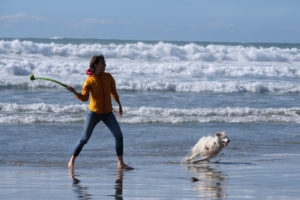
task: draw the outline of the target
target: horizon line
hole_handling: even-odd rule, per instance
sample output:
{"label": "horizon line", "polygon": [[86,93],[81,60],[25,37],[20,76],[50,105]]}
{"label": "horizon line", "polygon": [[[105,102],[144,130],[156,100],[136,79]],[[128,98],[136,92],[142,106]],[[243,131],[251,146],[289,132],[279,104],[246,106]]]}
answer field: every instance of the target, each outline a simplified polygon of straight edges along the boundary
{"label": "horizon line", "polygon": [[210,43],[229,44],[282,44],[280,45],[288,44],[286,45],[293,44],[300,45],[300,42],[265,42],[253,41],[249,42],[241,41],[212,41],[188,40],[166,40],[162,39],[158,40],[148,39],[111,39],[95,38],[91,37],[91,38],[69,37],[58,36],[48,37],[1,37],[0,35],[0,39],[22,39],[20,40],[29,39],[38,39],[57,40],[62,40],[67,39],[72,40],[70,39],[83,40],[98,40],[111,41],[109,40],[116,41],[125,41],[140,42],[138,41],[145,42],[167,42],[190,43]]}

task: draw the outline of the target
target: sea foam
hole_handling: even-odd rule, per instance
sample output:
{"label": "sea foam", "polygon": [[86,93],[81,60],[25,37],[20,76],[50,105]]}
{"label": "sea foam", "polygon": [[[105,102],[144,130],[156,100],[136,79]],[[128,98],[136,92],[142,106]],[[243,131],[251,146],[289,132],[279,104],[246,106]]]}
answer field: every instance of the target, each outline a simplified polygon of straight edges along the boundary
{"label": "sea foam", "polygon": [[[282,108],[261,108],[239,107],[202,108],[184,109],[153,107],[124,107],[124,117],[118,120],[123,123],[170,123],[174,124],[181,123],[206,123],[215,122],[238,123],[253,123],[257,122],[272,123],[300,123],[300,107]],[[44,104],[46,103],[26,104],[20,104],[0,103],[0,123],[3,124],[34,123],[52,123],[75,122],[80,122],[84,121],[88,109],[87,105],[78,104],[72,105]],[[113,110],[117,110],[116,106]]]}
{"label": "sea foam", "polygon": [[12,41],[0,40],[0,88],[30,88],[61,87],[50,82],[40,81],[29,82],[28,75],[33,74],[39,76],[57,79],[79,89],[87,76],[85,72],[88,67],[90,56],[101,53],[105,55],[107,64],[106,70],[114,76],[119,90],[136,91],[207,92],[218,93],[242,93],[246,92],[255,93],[300,93],[299,81],[300,75],[300,50],[296,48],[263,47],[252,47],[221,45],[201,45],[193,43],[182,45],[164,42],[159,42],[151,44],[141,42],[121,44],[102,44],[96,43],[88,44],[76,44],[40,43],[29,41],[12,40]]}
{"label": "sea foam", "polygon": [[[133,78],[121,77],[115,76],[117,88],[120,91],[164,92],[207,93],[263,93],[286,94],[296,94],[300,93],[300,85],[295,82],[275,81],[262,80],[258,81],[240,80],[205,80],[207,79],[199,80],[189,80],[185,81],[185,79],[166,79],[162,80],[158,78],[145,78],[141,77],[132,79]],[[20,89],[43,88],[51,88],[64,89],[62,86],[49,81],[41,80],[30,81],[28,77],[11,76],[10,79],[0,80],[0,89]],[[66,78],[63,76],[54,76],[56,80],[63,82],[68,85],[70,85],[80,91],[86,77],[85,75],[83,76],[75,76]]]}
{"label": "sea foam", "polygon": [[211,45],[204,46],[193,43],[182,45],[178,45],[164,42],[160,42],[153,44],[149,44],[141,42],[124,44],[101,44],[97,43],[93,44],[67,44],[45,43],[37,43],[30,41],[24,41],[16,40],[10,41],[0,40],[0,54],[13,54],[22,55],[35,54],[47,56],[80,57],[90,57],[100,52],[106,56],[106,58],[126,58],[134,60],[152,60],[161,61],[168,60],[187,61],[185,60],[198,61],[216,62],[225,61],[246,61],[269,62],[300,62],[300,49],[294,48],[285,48],[271,47],[265,48],[236,46],[216,45],[211,44]]}
{"label": "sea foam", "polygon": [[[151,62],[131,61],[119,59],[112,59],[107,61],[108,63],[107,70],[114,74],[131,75],[131,76],[138,75],[172,76],[211,77],[240,77],[279,78],[300,78],[300,70],[297,64],[281,63],[274,63],[267,65],[259,63],[219,63],[207,63],[187,61],[177,62]],[[22,59],[16,59],[12,57],[3,57],[0,62],[0,71],[2,75],[26,75],[34,73],[37,74],[49,74],[76,75],[80,75],[84,74],[89,62],[88,59],[77,59],[55,58],[37,58],[25,57]]]}

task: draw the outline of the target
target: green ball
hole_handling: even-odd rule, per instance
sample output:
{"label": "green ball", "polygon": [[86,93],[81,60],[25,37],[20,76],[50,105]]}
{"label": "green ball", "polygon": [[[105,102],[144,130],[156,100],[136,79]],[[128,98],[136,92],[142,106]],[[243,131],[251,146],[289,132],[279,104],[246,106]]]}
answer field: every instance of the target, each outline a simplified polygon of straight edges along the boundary
{"label": "green ball", "polygon": [[35,79],[34,75],[30,75],[29,78],[31,81],[35,80]]}

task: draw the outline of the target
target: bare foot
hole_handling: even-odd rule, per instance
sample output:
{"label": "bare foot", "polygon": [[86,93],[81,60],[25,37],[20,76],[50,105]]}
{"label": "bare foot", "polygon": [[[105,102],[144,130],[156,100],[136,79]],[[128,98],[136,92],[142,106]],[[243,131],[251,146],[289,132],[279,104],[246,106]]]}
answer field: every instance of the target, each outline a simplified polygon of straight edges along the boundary
{"label": "bare foot", "polygon": [[129,166],[124,163],[120,163],[122,164],[118,164],[118,168],[120,169],[129,170],[133,170],[134,168]]}
{"label": "bare foot", "polygon": [[74,168],[75,157],[76,156],[72,155],[68,164],[68,168],[71,170],[75,169]]}

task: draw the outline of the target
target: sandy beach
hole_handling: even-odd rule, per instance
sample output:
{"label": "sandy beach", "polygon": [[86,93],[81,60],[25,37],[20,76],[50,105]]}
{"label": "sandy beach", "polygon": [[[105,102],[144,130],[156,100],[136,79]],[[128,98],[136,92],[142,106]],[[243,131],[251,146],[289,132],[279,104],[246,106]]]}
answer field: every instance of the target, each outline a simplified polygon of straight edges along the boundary
{"label": "sandy beach", "polygon": [[[274,143],[267,143],[252,141],[243,146],[239,145],[243,142],[239,137],[239,132],[244,126],[233,126],[230,130],[232,143],[224,151],[213,163],[207,163],[196,165],[187,165],[180,162],[187,152],[189,141],[194,140],[193,131],[184,136],[180,135],[182,130],[210,129],[211,127],[224,126],[224,124],[205,124],[190,128],[183,125],[175,126],[173,134],[166,134],[165,131],[170,129],[169,125],[154,126],[136,125],[123,125],[124,131],[131,132],[126,141],[127,146],[125,156],[126,161],[136,169],[129,171],[118,171],[114,152],[110,145],[103,145],[99,150],[98,143],[109,144],[112,139],[108,134],[103,139],[97,130],[93,141],[89,144],[76,163],[76,167],[73,174],[66,167],[70,152],[64,152],[73,145],[69,140],[75,139],[75,136],[63,134],[79,127],[57,125],[36,127],[29,125],[19,126],[20,130],[30,130],[34,132],[38,129],[46,131],[48,129],[57,131],[47,133],[42,137],[38,137],[38,141],[33,148],[33,143],[14,150],[8,145],[6,151],[2,150],[0,170],[0,199],[121,199],[267,199],[299,199],[298,185],[300,177],[299,168],[299,144],[287,140],[279,142],[279,130],[274,137],[270,134],[264,137],[270,137]],[[247,125],[248,130],[245,134],[252,134],[255,138],[255,131],[266,124],[256,125],[256,127]],[[152,137],[141,138],[139,131],[146,130],[150,132],[157,131]],[[21,145],[17,136],[25,132],[15,133],[15,140],[10,142]],[[2,126],[2,132],[4,128],[9,133],[16,128],[11,126]],[[290,132],[299,128],[298,126],[282,129]],[[199,182],[189,182],[192,177],[199,178]],[[156,139],[160,134],[166,141]],[[9,141],[1,139],[2,144]],[[270,128],[270,124],[265,128]]]}

